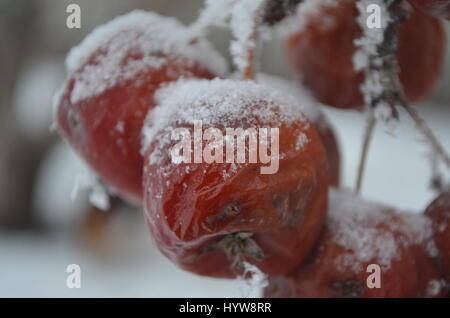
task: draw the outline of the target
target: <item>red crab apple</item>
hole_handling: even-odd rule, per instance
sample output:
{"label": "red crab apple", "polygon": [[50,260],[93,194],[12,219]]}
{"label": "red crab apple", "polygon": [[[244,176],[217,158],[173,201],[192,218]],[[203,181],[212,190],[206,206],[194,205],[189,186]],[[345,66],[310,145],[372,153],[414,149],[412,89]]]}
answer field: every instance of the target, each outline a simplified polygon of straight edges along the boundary
{"label": "red crab apple", "polygon": [[426,210],[426,214],[432,219],[434,238],[440,254],[439,258],[442,269],[447,279],[450,280],[450,192],[444,192],[437,197],[434,201],[430,203]]}
{"label": "red crab apple", "polygon": [[401,214],[391,209],[365,202],[347,192],[331,190],[329,201],[329,217],[317,246],[306,262],[289,275],[273,277],[265,291],[265,297],[324,297],[328,298],[355,297],[361,298],[434,297],[444,296],[444,283],[441,279],[434,257],[436,252],[431,239],[430,220],[421,215]]}
{"label": "red crab apple", "polygon": [[440,18],[446,19],[450,19],[450,1],[448,0],[409,0],[409,1],[413,6],[427,14],[433,16]]}
{"label": "red crab apple", "polygon": [[[241,271],[243,262],[253,263],[265,273],[273,275],[290,272],[302,261],[314,246],[322,228],[327,209],[328,169],[325,151],[315,126],[302,114],[302,107],[295,98],[251,81],[227,80],[182,80],[159,91],[156,97],[162,102],[151,111],[144,127],[144,198],[145,216],[152,236],[161,252],[183,269],[202,275],[217,277],[233,277]],[[174,161],[174,151],[181,141],[172,139],[174,132],[183,137],[183,161]],[[202,126],[203,138],[196,130],[200,121]],[[240,142],[239,136],[251,136],[243,139],[246,144]],[[208,159],[208,153],[214,153],[214,160]],[[265,170],[269,167],[277,167],[271,171]]]}
{"label": "red crab apple", "polygon": [[[361,72],[355,72],[352,60],[356,50],[354,40],[360,38],[362,34],[361,30],[356,20],[358,14],[355,4],[355,0],[338,0],[334,2],[326,1],[318,1],[316,10],[303,13],[299,10],[299,23],[303,23],[300,30],[292,33],[288,38],[286,42],[288,57],[302,84],[311,91],[320,102],[337,108],[354,109],[359,109],[363,107],[363,99],[359,89],[365,75]],[[443,55],[445,47],[445,34],[441,21],[412,9],[409,18],[398,26],[399,36],[399,49],[397,55],[400,71],[400,80],[404,87],[407,98],[411,102],[416,102],[427,96],[435,85],[443,65]]]}
{"label": "red crab apple", "polygon": [[87,162],[106,184],[127,200],[136,203],[142,203],[142,177],[143,159],[140,153],[141,143],[141,131],[144,119],[149,110],[155,106],[153,95],[162,84],[184,77],[212,78],[223,74],[226,70],[224,61],[203,38],[189,41],[188,29],[179,24],[175,19],[160,16],[151,12],[134,11],[97,28],[77,47],[72,50],[67,58],[68,78],[56,101],[57,108],[56,119],[59,131]]}

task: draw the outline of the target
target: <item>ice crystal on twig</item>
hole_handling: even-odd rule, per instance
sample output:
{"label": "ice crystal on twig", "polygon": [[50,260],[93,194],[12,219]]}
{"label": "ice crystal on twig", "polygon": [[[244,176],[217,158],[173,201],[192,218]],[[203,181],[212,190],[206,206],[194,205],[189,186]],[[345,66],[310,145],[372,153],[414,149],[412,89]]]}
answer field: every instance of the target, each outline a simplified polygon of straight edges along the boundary
{"label": "ice crystal on twig", "polygon": [[[396,107],[404,104],[405,100],[404,91],[399,79],[399,68],[396,56],[397,49],[398,35],[396,28],[398,24],[406,18],[406,12],[399,7],[400,0],[359,0],[356,4],[360,14],[357,20],[362,30],[363,34],[361,38],[354,40],[357,50],[354,56],[354,66],[356,71],[363,71],[365,75],[365,79],[361,87],[361,91],[366,105],[374,110],[376,118],[388,122],[399,117]],[[381,18],[379,26],[369,27],[371,11],[367,9],[372,5],[377,5],[381,10],[379,17]]]}
{"label": "ice crystal on twig", "polygon": [[232,55],[234,64],[235,64],[239,72],[243,74],[242,78],[252,78],[254,71],[254,64],[258,41],[258,35],[262,17],[262,12],[268,0],[241,0],[235,2],[231,10],[231,17],[230,26],[234,39],[230,45],[230,52]]}
{"label": "ice crystal on twig", "polygon": [[262,272],[258,267],[247,262],[243,262],[244,269],[244,273],[240,276],[239,276],[237,280],[239,285],[242,296],[246,298],[256,298],[261,297],[261,293],[264,287],[268,285],[267,275]]}
{"label": "ice crystal on twig", "polygon": [[84,190],[89,192],[89,202],[94,206],[101,210],[107,211],[110,207],[110,203],[108,191],[97,176],[91,172],[86,172],[81,174],[76,178],[74,187],[71,194],[71,199],[74,200],[76,199],[80,191]]}

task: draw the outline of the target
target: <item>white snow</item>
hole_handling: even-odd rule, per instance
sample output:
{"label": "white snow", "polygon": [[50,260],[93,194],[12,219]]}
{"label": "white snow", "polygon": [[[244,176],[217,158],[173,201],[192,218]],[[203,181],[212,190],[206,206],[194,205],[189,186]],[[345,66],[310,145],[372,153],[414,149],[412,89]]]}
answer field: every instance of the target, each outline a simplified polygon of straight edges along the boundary
{"label": "white snow", "polygon": [[334,242],[349,251],[336,260],[336,266],[352,267],[356,272],[362,270],[361,264],[369,262],[375,262],[385,269],[389,268],[392,261],[398,259],[400,250],[406,246],[424,244],[430,256],[436,256],[437,251],[432,240],[431,221],[423,215],[399,212],[382,205],[365,201],[350,191],[330,189],[330,196],[329,220],[328,225]]}
{"label": "white snow", "polygon": [[[359,0],[355,3],[359,13],[357,20],[362,32],[361,38],[353,40],[357,49],[353,57],[354,70],[358,72],[364,71],[365,77],[363,82],[360,87],[363,98],[366,105],[372,105],[373,101],[379,99],[386,87],[391,87],[393,83],[384,70],[378,70],[373,68],[383,65],[386,56],[383,56],[378,53],[378,47],[384,42],[384,33],[386,29],[392,21],[392,19],[384,0]],[[380,100],[377,104],[374,110],[375,118],[387,124],[387,128],[391,130],[396,129],[396,123],[392,119],[392,106]],[[372,4],[377,5],[380,9],[380,28],[372,28],[368,26],[368,19],[372,12],[368,12],[367,7]],[[398,83],[399,88],[402,86]]]}
{"label": "white snow", "polygon": [[119,132],[120,133],[124,133],[125,131],[125,125],[124,121],[118,121],[115,127],[115,130]]}
{"label": "white snow", "polygon": [[75,200],[77,198],[79,191],[86,190],[89,194],[89,200],[92,205],[102,210],[107,210],[110,208],[109,195],[107,190],[104,185],[100,182],[98,177],[92,172],[87,170],[86,172],[78,175],[75,180],[75,184],[71,196],[72,200]]}
{"label": "white snow", "polygon": [[432,296],[436,296],[440,294],[442,289],[446,287],[449,284],[443,279],[439,279],[441,280],[433,280],[429,281],[426,293],[426,295]]}
{"label": "white snow", "polygon": [[240,275],[237,279],[238,284],[242,297],[247,298],[261,298],[263,289],[268,285],[268,278],[266,274],[265,274],[256,266],[247,262],[244,262],[244,272],[241,277]]}
{"label": "white snow", "polygon": [[267,0],[241,0],[239,1],[235,1],[231,9],[231,17],[230,26],[234,39],[230,45],[230,52],[233,58],[233,61],[239,71],[243,73],[249,62],[249,51],[257,49],[257,39],[258,35],[255,36],[255,32],[259,33],[259,23],[261,12]]}
{"label": "white snow", "polygon": [[[183,26],[174,18],[164,17],[155,13],[136,10],[116,18],[109,22],[94,29],[92,33],[85,38],[82,43],[71,50],[66,61],[66,65],[69,75],[74,77],[76,81],[71,97],[72,103],[97,95],[121,81],[125,81],[134,77],[140,72],[149,68],[158,68],[167,60],[163,55],[181,59],[182,63],[192,64],[197,63],[218,75],[226,74],[227,70],[226,62],[211,46],[205,39],[197,38],[195,42],[189,44],[189,29]],[[137,59],[129,58],[130,54],[142,57]],[[85,64],[90,61],[95,56],[94,63]]]}
{"label": "white snow", "polygon": [[267,87],[267,89],[272,90],[276,90],[285,95],[296,100],[299,106],[299,110],[305,114],[308,120],[316,124],[320,124],[324,121],[324,117],[321,111],[321,106],[307,90],[295,81],[290,81],[284,78],[278,76],[270,75],[263,73],[258,73],[255,78],[256,82]]}
{"label": "white snow", "polygon": [[301,104],[293,97],[282,93],[274,89],[269,89],[264,85],[259,85],[252,81],[226,80],[217,79],[211,80],[188,79],[169,84],[156,93],[156,99],[159,105],[150,111],[143,128],[143,152],[157,136],[159,142],[151,157],[151,162],[156,163],[161,161],[163,157],[162,149],[170,142],[171,132],[182,124],[194,125],[194,121],[201,120],[204,127],[209,126],[232,127],[244,117],[250,126],[258,128],[263,122],[272,127],[279,127],[283,124],[288,124],[298,121],[307,123],[305,115],[301,111]]}
{"label": "white snow", "polygon": [[300,133],[297,137],[295,148],[297,150],[299,150],[303,148],[309,141],[308,137],[304,133]]}

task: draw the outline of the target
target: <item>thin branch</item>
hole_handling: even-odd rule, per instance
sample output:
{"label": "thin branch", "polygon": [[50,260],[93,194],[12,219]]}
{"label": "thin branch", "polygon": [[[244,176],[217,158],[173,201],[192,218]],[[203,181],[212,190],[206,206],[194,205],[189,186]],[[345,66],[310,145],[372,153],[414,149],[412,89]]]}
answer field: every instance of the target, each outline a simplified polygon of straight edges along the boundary
{"label": "thin branch", "polygon": [[257,45],[259,36],[259,18],[255,18],[254,20],[253,31],[250,41],[254,44],[253,45],[249,45],[247,49],[247,64],[243,72],[242,77],[243,79],[247,80],[254,79],[255,73],[255,65]]}
{"label": "thin branch", "polygon": [[[368,0],[360,0],[355,3],[359,13],[357,20],[364,36],[354,41],[357,48],[354,57],[354,64],[355,70],[364,72],[365,78],[360,88],[367,110],[367,125],[365,130],[357,174],[356,186],[355,191],[360,194],[361,191],[365,169],[371,141],[377,119],[388,121],[394,120],[398,118],[398,114],[396,108],[396,99],[401,91],[403,90],[398,78],[398,67],[396,58],[397,44],[397,40],[396,25],[402,20],[399,18],[386,18],[381,29],[372,29],[367,26],[367,19],[368,17],[367,6],[372,3]],[[397,2],[380,0],[380,5],[385,5],[386,15],[392,7]]]}
{"label": "thin branch", "polygon": [[381,28],[369,28],[367,25],[368,14],[367,7],[374,0],[360,0],[356,3],[359,13],[358,22],[363,32],[363,36],[355,41],[355,44],[358,48],[354,57],[354,63],[356,71],[363,71],[365,76],[364,82],[361,86],[361,92],[367,107],[375,110],[375,118],[389,123],[398,119],[398,112],[396,108],[404,98],[403,88],[398,76],[399,72],[399,68],[396,54],[398,49],[398,37],[397,26],[407,17],[405,11],[400,8],[400,1],[396,0],[377,0],[384,8],[386,17],[382,21]]}
{"label": "thin branch", "polygon": [[369,113],[368,121],[366,127],[363,139],[362,149],[359,163],[358,170],[356,185],[356,192],[359,193],[361,192],[364,175],[367,160],[370,144],[372,139],[376,124],[376,120],[372,109]]}
{"label": "thin branch", "polygon": [[213,26],[221,27],[225,27],[229,18],[231,8],[237,0],[204,0],[204,5],[197,18],[189,27],[191,39],[190,37],[189,42],[195,42],[199,38],[206,37]]}
{"label": "thin branch", "polygon": [[253,0],[237,0],[231,8],[230,21],[230,26],[234,38],[230,44],[230,51],[235,65],[240,73],[243,79],[253,79],[255,71],[255,62],[257,53],[260,27],[262,22],[262,14],[268,0],[261,0],[257,1]]}
{"label": "thin branch", "polygon": [[420,117],[417,111],[410,105],[405,101],[400,105],[404,108],[415,123],[418,129],[428,141],[433,149],[436,153],[450,170],[450,157],[446,150],[438,139],[433,133],[424,119]]}

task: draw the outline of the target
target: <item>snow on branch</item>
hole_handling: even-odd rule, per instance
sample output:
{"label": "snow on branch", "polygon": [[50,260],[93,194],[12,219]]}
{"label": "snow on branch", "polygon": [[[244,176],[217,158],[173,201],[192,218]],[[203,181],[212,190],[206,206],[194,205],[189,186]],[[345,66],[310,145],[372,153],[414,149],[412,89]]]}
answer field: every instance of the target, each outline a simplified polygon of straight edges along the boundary
{"label": "snow on branch", "polygon": [[259,28],[261,23],[263,11],[268,0],[240,0],[235,2],[231,9],[231,17],[230,26],[234,39],[230,45],[230,52],[232,55],[234,64],[235,64],[239,72],[243,73],[243,78],[252,78],[254,71],[255,53],[257,48]]}
{"label": "snow on branch", "polygon": [[[365,80],[361,86],[361,90],[366,106],[370,107],[375,111],[375,118],[388,122],[394,119],[398,119],[398,113],[395,107],[404,105],[406,103],[403,88],[398,76],[399,72],[399,68],[396,55],[398,44],[398,33],[396,29],[397,25],[406,18],[406,12],[399,5],[401,1],[397,0],[358,0],[356,5],[359,12],[359,16],[357,20],[361,28],[363,34],[361,38],[355,40],[355,44],[357,48],[353,61],[354,65],[356,71],[363,71],[365,75]],[[374,12],[369,8],[376,8],[381,10],[378,14],[380,25],[369,27],[371,16]]]}
{"label": "snow on branch", "polygon": [[214,26],[221,27],[226,27],[232,5],[234,4],[235,0],[205,0],[204,7],[200,12],[198,17],[196,21],[189,26],[191,33],[192,31],[192,36],[199,37],[205,36],[210,27]]}

